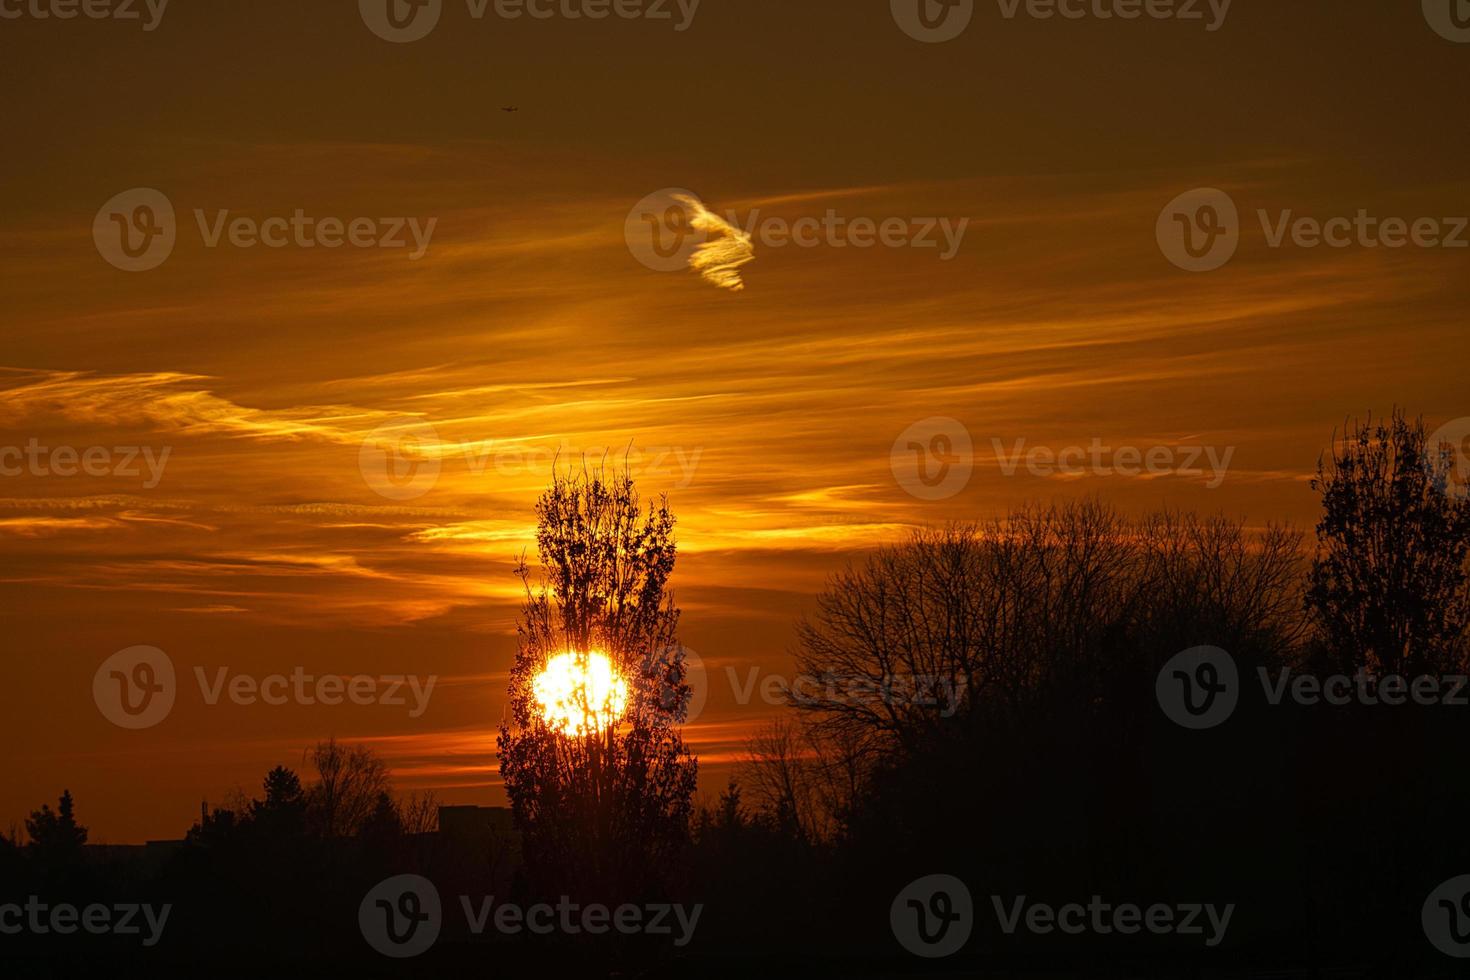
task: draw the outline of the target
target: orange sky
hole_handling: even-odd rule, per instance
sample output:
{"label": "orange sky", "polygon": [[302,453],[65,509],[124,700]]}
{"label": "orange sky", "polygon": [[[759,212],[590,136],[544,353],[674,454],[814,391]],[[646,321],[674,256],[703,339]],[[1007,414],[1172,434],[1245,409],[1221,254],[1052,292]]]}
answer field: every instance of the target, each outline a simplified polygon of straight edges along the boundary
{"label": "orange sky", "polygon": [[[436,788],[445,802],[500,802],[492,743],[515,639],[514,555],[529,543],[533,505],[554,457],[631,446],[643,490],[669,493],[679,519],[681,635],[709,669],[709,707],[687,730],[714,789],[744,736],[775,708],[737,704],[726,672],[784,671],[798,614],[846,559],[917,524],[994,515],[1023,502],[1096,494],[1131,511],[1166,505],[1311,524],[1315,505],[1304,481],[1343,417],[1399,404],[1438,423],[1467,415],[1462,354],[1470,249],[1270,247],[1255,212],[1440,219],[1469,213],[1462,98],[1469,48],[1433,34],[1415,4],[1236,3],[1220,31],[1178,22],[1009,19],[983,2],[962,38],[925,46],[899,32],[883,1],[705,0],[687,32],[654,22],[474,21],[454,2],[428,39],[392,46],[367,31],[352,4],[171,5],[155,31],[108,21],[0,21],[10,141],[0,160],[1,446],[147,447],[160,475],[0,476],[0,630],[12,679],[0,825],[71,788],[96,841],[180,837],[205,797],[217,802],[325,735],[372,742],[391,762],[401,788]],[[956,256],[939,249],[769,246],[757,241],[740,293],[638,264],[624,240],[630,208],[660,188],[692,188],[716,215],[970,220]],[[422,259],[405,249],[207,248],[193,211],[239,215],[435,219]],[[429,707],[206,704],[193,673],[435,675]],[[1058,450],[1099,440],[1110,446],[1235,449],[1225,477],[1007,474],[992,441]],[[1228,191],[1244,219],[1238,254],[1215,273],[1182,273],[1161,254],[1154,225],[1166,202],[1196,186]],[[177,704],[163,723],[139,732],[114,727],[92,702],[92,675],[109,655],[137,644],[164,649],[181,675]],[[178,245],[158,269],[126,274],[98,256],[91,222],[104,201],[136,186],[161,190],[178,213]],[[894,479],[889,451],[909,425],[937,416],[958,419],[975,442],[975,473],[954,497],[919,500]],[[408,501],[377,494],[362,474],[363,441],[406,418],[433,427],[441,471],[432,488]]]}

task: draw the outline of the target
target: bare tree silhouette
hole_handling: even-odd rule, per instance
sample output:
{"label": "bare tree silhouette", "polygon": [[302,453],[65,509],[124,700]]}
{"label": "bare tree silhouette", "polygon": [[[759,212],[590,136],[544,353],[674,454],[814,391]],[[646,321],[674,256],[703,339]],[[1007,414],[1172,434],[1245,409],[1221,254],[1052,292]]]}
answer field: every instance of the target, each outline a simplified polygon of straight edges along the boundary
{"label": "bare tree silhouette", "polygon": [[818,717],[820,726],[872,751],[887,745],[913,751],[939,722],[984,704],[989,711],[1018,712],[1039,698],[1071,693],[1082,700],[1119,683],[1127,667],[1148,668],[1151,660],[1194,644],[1214,643],[1266,657],[1284,656],[1300,633],[1300,533],[1274,525],[1255,533],[1239,521],[1166,513],[1132,521],[1099,502],[1022,510],[994,522],[918,531],[904,544],[880,549],[863,564],[836,575],[818,601],[818,613],[798,625],[797,667],[808,688],[791,692],[791,704]]}
{"label": "bare tree silhouette", "polygon": [[308,814],[318,833],[327,838],[355,836],[378,804],[380,795],[388,792],[391,783],[386,765],[368,747],[344,745],[332,738],[315,746],[306,755],[318,778],[307,793]]}
{"label": "bare tree silhouette", "polygon": [[736,777],[748,788],[758,816],[776,830],[806,843],[830,842],[840,834],[841,825],[862,787],[862,775],[857,754],[847,750],[838,733],[826,733],[795,718],[782,718],[768,724],[746,742],[745,757],[737,769]]}

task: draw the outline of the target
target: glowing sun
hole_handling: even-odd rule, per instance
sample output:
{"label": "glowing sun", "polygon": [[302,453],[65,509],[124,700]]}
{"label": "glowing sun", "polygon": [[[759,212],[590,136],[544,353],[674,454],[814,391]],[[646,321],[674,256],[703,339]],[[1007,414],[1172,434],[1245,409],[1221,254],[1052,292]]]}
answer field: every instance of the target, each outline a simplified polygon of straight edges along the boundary
{"label": "glowing sun", "polygon": [[576,737],[603,731],[617,722],[627,708],[628,685],[607,656],[598,652],[560,654],[550,658],[544,670],[532,680],[532,694],[542,719],[549,727],[565,736]]}

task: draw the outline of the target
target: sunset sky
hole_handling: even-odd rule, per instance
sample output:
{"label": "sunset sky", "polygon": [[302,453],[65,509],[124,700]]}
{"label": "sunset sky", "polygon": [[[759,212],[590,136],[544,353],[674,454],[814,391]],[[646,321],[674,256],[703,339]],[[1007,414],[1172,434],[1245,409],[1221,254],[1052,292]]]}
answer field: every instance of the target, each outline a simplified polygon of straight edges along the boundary
{"label": "sunset sky", "polygon": [[[668,493],[679,520],[681,636],[708,670],[709,706],[687,729],[707,793],[720,787],[746,736],[778,708],[738,704],[727,677],[788,672],[796,620],[843,563],[917,525],[1002,515],[1009,506],[1095,494],[1131,512],[1169,506],[1312,526],[1314,462],[1345,417],[1402,406],[1437,425],[1469,415],[1464,350],[1470,248],[1271,247],[1257,214],[1450,220],[1470,213],[1464,97],[1470,49],[1431,31],[1418,3],[1236,0],[1218,31],[1184,20],[1008,19],[997,2],[978,2],[969,30],[947,44],[923,44],[900,31],[885,0],[703,0],[686,31],[674,21],[474,18],[455,0],[426,39],[395,45],[372,34],[354,2],[173,2],[153,30],[119,20],[0,19],[7,142],[0,160],[0,447],[141,447],[164,465],[155,482],[140,454],[138,475],[0,475],[0,633],[10,677],[0,829],[69,787],[97,843],[181,837],[197,814],[328,735],[374,745],[390,762],[400,789],[435,789],[445,803],[503,803],[493,746],[515,640],[517,553],[532,546],[533,503],[560,459],[627,451],[644,494]],[[624,236],[634,205],[663,189],[691,189],[717,216],[969,223],[953,258],[943,248],[754,245],[739,292],[639,263]],[[437,676],[429,707],[206,704],[194,676],[285,673]],[[216,216],[434,220],[422,258],[407,248],[208,247],[194,211]],[[1107,446],[1233,449],[1228,473],[1061,476],[1004,470],[993,445],[1061,448]],[[134,732],[114,726],[93,704],[92,675],[112,653],[140,644],[165,650],[180,675],[177,703],[162,724]],[[1241,210],[1240,249],[1218,272],[1184,273],[1161,252],[1154,225],[1171,199],[1200,186],[1224,190]],[[178,213],[175,251],[151,272],[120,272],[98,254],[92,223],[105,202],[132,188],[157,188]],[[905,491],[889,464],[901,432],[934,416],[957,419],[974,440],[974,474],[956,495],[931,501]],[[411,500],[384,496],[364,478],[364,442],[410,421],[437,437],[438,482]]]}

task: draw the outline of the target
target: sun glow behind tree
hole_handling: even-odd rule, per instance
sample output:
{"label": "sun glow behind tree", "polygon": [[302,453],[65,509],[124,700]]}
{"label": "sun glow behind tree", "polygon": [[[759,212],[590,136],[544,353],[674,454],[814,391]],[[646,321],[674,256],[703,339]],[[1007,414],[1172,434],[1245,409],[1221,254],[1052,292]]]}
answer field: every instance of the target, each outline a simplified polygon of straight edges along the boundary
{"label": "sun glow behind tree", "polygon": [[628,708],[628,684],[605,654],[598,652],[577,653],[569,652],[550,657],[545,668],[532,681],[532,695],[542,721],[551,729],[566,737],[578,737],[601,732],[617,723]]}
{"label": "sun glow behind tree", "polygon": [[522,840],[528,878],[547,895],[578,894],[618,900],[665,887],[687,842],[698,765],[679,733],[691,693],[676,632],[679,613],[667,584],[675,563],[674,517],[664,497],[644,505],[627,473],[584,467],[558,474],[537,503],[537,572],[523,561],[517,570],[526,589],[509,682],[510,712],[503,718],[497,742],[501,775]]}

